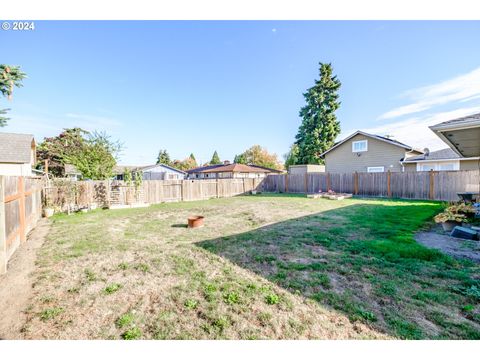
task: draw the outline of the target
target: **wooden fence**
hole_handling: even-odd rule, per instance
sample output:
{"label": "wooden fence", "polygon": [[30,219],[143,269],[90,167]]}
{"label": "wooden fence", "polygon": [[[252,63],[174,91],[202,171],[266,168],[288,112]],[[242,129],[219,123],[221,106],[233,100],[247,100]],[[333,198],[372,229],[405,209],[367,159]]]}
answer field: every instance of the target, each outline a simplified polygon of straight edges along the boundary
{"label": "wooden fence", "polygon": [[126,205],[131,201],[154,204],[163,202],[203,200],[213,198],[229,197],[247,193],[253,190],[261,190],[262,179],[246,179],[223,179],[201,180],[146,180],[137,188],[128,185],[122,181],[75,181],[65,180],[51,181],[47,187],[45,193],[48,199],[48,203],[57,208],[64,210],[68,208],[79,208],[86,207],[94,203],[101,207],[108,207],[112,205]]}
{"label": "wooden fence", "polygon": [[25,241],[29,231],[33,229],[41,216],[42,208],[42,194],[43,181],[39,178],[8,176],[0,176],[0,274],[5,273],[8,261],[20,244]]}
{"label": "wooden fence", "polygon": [[457,192],[480,192],[480,171],[476,170],[469,171],[392,172],[376,173],[317,173],[302,175],[269,175],[263,182],[263,191],[268,192],[303,193],[313,193],[330,190],[362,196],[383,197],[448,201],[454,201],[459,199]]}

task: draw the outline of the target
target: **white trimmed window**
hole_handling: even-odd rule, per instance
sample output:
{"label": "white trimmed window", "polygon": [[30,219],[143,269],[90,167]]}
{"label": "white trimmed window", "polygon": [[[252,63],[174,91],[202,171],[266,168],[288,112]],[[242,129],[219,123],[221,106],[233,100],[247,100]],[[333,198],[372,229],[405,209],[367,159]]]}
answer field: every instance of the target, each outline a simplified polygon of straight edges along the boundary
{"label": "white trimmed window", "polygon": [[417,171],[428,171],[432,170],[437,171],[451,171],[460,170],[460,166],[459,161],[453,161],[449,162],[441,162],[421,163],[417,163]]}
{"label": "white trimmed window", "polygon": [[360,141],[353,141],[352,144],[352,152],[364,152],[368,150],[368,140],[362,140]]}
{"label": "white trimmed window", "polygon": [[376,172],[384,172],[384,167],[382,166],[378,166],[374,167],[367,167],[367,172],[371,173]]}

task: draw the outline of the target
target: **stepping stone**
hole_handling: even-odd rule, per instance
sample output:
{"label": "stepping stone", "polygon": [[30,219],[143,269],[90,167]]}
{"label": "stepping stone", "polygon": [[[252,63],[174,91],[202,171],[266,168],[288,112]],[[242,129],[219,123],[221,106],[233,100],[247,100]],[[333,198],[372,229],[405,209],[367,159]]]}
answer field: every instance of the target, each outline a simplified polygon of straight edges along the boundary
{"label": "stepping stone", "polygon": [[471,229],[460,226],[455,226],[450,235],[453,237],[471,240],[477,240],[477,232]]}

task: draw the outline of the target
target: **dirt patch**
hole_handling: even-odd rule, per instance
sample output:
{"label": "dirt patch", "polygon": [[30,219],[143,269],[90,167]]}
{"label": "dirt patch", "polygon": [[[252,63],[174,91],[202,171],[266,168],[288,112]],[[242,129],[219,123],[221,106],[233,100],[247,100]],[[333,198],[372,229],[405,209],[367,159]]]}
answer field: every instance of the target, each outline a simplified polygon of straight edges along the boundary
{"label": "dirt patch", "polygon": [[480,263],[480,241],[459,239],[450,236],[450,235],[442,233],[438,230],[432,230],[427,232],[420,232],[415,235],[416,241],[425,246],[431,248],[436,249],[444,253],[457,258],[468,259]]}
{"label": "dirt patch", "polygon": [[26,317],[24,312],[33,294],[32,287],[33,279],[31,274],[36,268],[35,263],[37,255],[37,251],[42,245],[50,227],[50,223],[46,220],[42,219],[34,230],[29,234],[26,242],[20,246],[8,263],[8,270],[6,274],[0,277],[0,314],[2,314],[0,325],[0,339],[17,339],[22,338],[21,329],[25,321]]}

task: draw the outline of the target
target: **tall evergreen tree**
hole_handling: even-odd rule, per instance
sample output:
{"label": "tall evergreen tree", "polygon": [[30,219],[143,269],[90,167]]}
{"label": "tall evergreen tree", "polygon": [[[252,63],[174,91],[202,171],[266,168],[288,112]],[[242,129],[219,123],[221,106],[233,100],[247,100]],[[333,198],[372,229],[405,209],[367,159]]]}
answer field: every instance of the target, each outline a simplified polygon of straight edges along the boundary
{"label": "tall evergreen tree", "polygon": [[167,151],[168,150],[160,150],[158,155],[157,158],[156,164],[160,164],[171,165],[172,163],[169,155]]}
{"label": "tall evergreen tree", "polygon": [[222,164],[222,161],[221,161],[217,152],[218,151],[215,151],[210,162],[211,166],[212,165]]}
{"label": "tall evergreen tree", "polygon": [[299,128],[295,143],[298,147],[298,152],[295,157],[296,164],[322,164],[323,160],[320,155],[334,145],[334,141],[340,132],[340,123],[336,117],[335,112],[340,106],[338,91],[341,87],[341,83],[336,76],[332,74],[333,70],[331,64],[320,63],[320,79],[315,81],[315,85],[309,89],[303,94],[307,104],[301,109],[299,114],[302,119],[302,123]]}
{"label": "tall evergreen tree", "polygon": [[[21,71],[19,66],[13,66],[2,64],[0,64],[0,91],[1,95],[5,96],[10,100],[12,96],[14,87],[22,87],[22,80],[26,77],[25,73]],[[6,126],[7,122],[9,118],[5,116],[9,109],[0,109],[0,127]]]}

